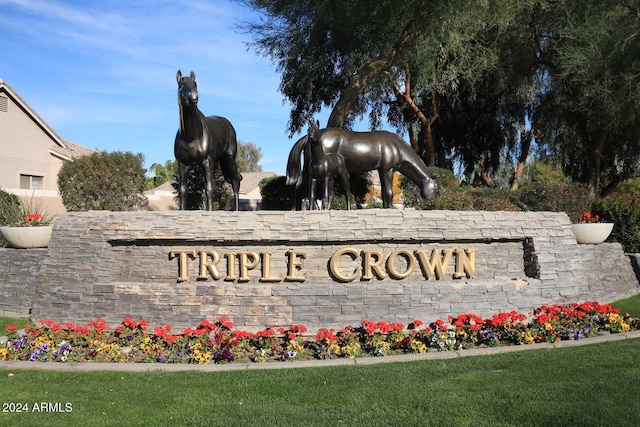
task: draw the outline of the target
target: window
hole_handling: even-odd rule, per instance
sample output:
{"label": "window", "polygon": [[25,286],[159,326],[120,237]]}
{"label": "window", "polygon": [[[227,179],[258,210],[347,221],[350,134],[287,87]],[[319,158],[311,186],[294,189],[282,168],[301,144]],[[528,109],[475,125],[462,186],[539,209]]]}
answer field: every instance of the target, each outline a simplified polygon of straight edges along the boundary
{"label": "window", "polygon": [[20,189],[42,190],[44,188],[43,181],[43,176],[38,176],[20,174]]}

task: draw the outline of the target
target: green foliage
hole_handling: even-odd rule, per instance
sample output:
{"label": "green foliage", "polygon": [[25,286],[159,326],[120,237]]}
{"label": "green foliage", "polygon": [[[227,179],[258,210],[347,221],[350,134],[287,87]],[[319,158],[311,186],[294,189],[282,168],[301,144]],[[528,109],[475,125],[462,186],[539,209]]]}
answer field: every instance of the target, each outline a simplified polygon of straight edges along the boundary
{"label": "green foliage", "polygon": [[[458,190],[460,186],[458,181],[454,175],[452,170],[443,168],[433,167],[428,168],[436,179],[441,192],[441,196],[454,191]],[[400,186],[402,190],[403,202],[405,207],[421,207],[424,201],[420,195],[420,190],[416,184],[403,175],[401,175]]]}
{"label": "green foliage", "polygon": [[624,251],[628,253],[640,253],[640,199],[637,195],[625,194],[615,194],[607,198],[598,200],[593,203],[591,210],[592,214],[599,215],[605,222],[611,222],[615,224],[611,235],[609,239],[614,240],[622,244]]}
{"label": "green foliage", "polygon": [[236,159],[239,171],[242,172],[261,172],[262,168],[259,163],[263,155],[262,154],[261,149],[251,142],[245,143],[238,141],[238,147]]}
{"label": "green foliage", "polygon": [[412,207],[429,210],[454,210],[475,211],[479,210],[494,211],[517,211],[521,210],[509,199],[509,190],[495,189],[483,187],[460,186],[452,171],[447,169],[432,167],[430,169],[437,179],[441,194],[433,200],[426,201],[421,198],[418,187],[406,177],[402,177],[401,184],[403,191],[404,203],[405,207]]}
{"label": "green foliage", "polygon": [[517,211],[521,210],[509,199],[509,194],[508,190],[502,190],[486,188],[466,187],[456,191],[448,191],[437,198],[429,201],[423,201],[420,207],[427,210],[435,210],[486,211]]}
{"label": "green foliage", "polygon": [[177,160],[168,160],[163,164],[155,163],[150,166],[150,172],[154,172],[154,177],[149,180],[147,184],[147,189],[152,189],[157,187],[164,183],[169,181],[174,178],[177,172]]}
{"label": "green foliage", "polygon": [[262,179],[259,185],[262,198],[262,210],[292,210],[295,206],[295,186],[291,185],[286,185],[286,176],[280,176]]}
{"label": "green foliage", "polygon": [[[20,202],[17,196],[0,189],[0,226],[6,226],[10,224],[15,224],[23,218]],[[0,247],[6,247],[7,243],[0,232]]]}
{"label": "green foliage", "polygon": [[119,211],[134,210],[139,206],[145,186],[145,170],[142,165],[144,159],[142,154],[134,154],[130,152],[97,152],[64,163],[58,175],[58,185],[65,208],[70,211],[106,210]]}
{"label": "green foliage", "polygon": [[536,160],[527,167],[525,174],[521,180],[520,185],[520,189],[528,185],[540,183],[559,184],[571,184],[571,179],[565,176],[561,169],[552,163],[547,161]]}
{"label": "green foliage", "polygon": [[16,223],[23,219],[22,210],[19,198],[13,194],[0,189],[0,226],[4,226]]}
{"label": "green foliage", "polygon": [[[204,172],[202,166],[195,166],[190,168],[186,176],[187,182],[186,206],[187,210],[202,210],[206,209],[206,193]],[[219,163],[216,162],[214,166],[214,189],[213,194],[214,210],[229,210],[233,203],[233,197],[231,187],[224,179]],[[177,170],[172,183],[176,198],[179,191]]]}
{"label": "green foliage", "polygon": [[577,221],[581,214],[589,210],[591,205],[591,200],[588,189],[583,186],[574,184],[560,184],[544,183],[540,182],[531,184],[512,195],[512,200],[517,203],[524,209],[534,211],[566,212],[573,222]]}

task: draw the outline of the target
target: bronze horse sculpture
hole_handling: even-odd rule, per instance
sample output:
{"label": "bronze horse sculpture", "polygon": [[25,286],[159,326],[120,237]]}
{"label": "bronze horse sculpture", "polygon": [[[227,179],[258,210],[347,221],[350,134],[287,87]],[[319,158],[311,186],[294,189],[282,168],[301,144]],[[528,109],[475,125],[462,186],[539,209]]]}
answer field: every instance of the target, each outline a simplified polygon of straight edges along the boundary
{"label": "bronze horse sculpture", "polygon": [[181,210],[186,210],[187,174],[191,167],[201,165],[205,174],[206,210],[213,210],[214,172],[215,162],[219,162],[224,179],[231,184],[234,197],[234,210],[239,210],[239,188],[242,177],[238,170],[236,160],[237,148],[236,131],[225,117],[213,116],[206,117],[198,108],[198,91],[193,70],[188,77],[183,77],[179,69],[176,76],[178,87],[178,100],[180,115],[180,127],[175,137],[174,154],[178,164],[179,205]]}
{"label": "bronze horse sculpture", "polygon": [[309,128],[307,140],[308,148],[310,155],[308,166],[309,184],[309,198],[311,210],[316,208],[316,185],[318,181],[322,181],[323,186],[322,209],[329,209],[333,198],[333,193],[334,183],[336,176],[340,177],[345,194],[347,206],[347,210],[350,210],[351,202],[351,195],[349,179],[349,175],[344,157],[340,154],[336,153],[325,153],[321,142],[318,136],[319,128],[318,124],[311,123]]}
{"label": "bronze horse sculpture", "polygon": [[[287,167],[287,185],[296,184],[296,188],[302,185],[305,171],[301,171],[301,156],[309,143],[306,139],[313,138],[320,142],[325,154],[340,154],[344,159],[346,167],[349,173],[361,174],[368,171],[377,170],[379,174],[384,208],[391,208],[393,199],[392,176],[394,171],[400,172],[420,187],[420,195],[427,200],[432,199],[440,193],[437,183],[424,163],[420,158],[403,140],[393,133],[385,131],[363,132],[355,132],[338,128],[325,128],[311,131],[307,135],[301,138],[295,143],[289,155]],[[310,157],[305,152],[305,158]]]}

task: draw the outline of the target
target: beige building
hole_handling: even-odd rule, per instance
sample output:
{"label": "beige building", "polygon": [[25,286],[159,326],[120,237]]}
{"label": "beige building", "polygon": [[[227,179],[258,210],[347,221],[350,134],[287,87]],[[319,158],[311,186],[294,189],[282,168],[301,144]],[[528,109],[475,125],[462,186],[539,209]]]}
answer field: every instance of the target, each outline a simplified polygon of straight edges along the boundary
{"label": "beige building", "polygon": [[62,139],[4,80],[0,79],[0,189],[15,194],[22,198],[33,198],[34,202],[44,204],[46,210],[53,215],[65,211],[57,186],[57,175],[64,161],[92,153],[94,151]]}

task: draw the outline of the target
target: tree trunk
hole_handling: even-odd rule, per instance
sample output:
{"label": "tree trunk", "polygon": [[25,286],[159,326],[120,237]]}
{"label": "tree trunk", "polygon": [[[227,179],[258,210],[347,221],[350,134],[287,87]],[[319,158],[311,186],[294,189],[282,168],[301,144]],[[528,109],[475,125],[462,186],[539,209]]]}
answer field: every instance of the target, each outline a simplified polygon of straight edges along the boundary
{"label": "tree trunk", "polygon": [[529,154],[532,140],[534,133],[534,129],[532,125],[531,129],[526,133],[525,125],[524,121],[520,123],[520,131],[521,151],[516,168],[515,169],[513,180],[512,179],[511,191],[518,191],[520,179],[522,178],[526,164],[526,160]]}
{"label": "tree trunk", "polygon": [[589,170],[589,187],[590,197],[595,200],[600,184],[600,175],[602,155],[608,135],[608,130],[605,128],[601,128],[597,133],[593,153],[592,164]]}
{"label": "tree trunk", "polygon": [[[433,139],[431,126],[439,117],[437,110],[437,105],[435,99],[435,91],[432,95],[431,115],[428,118],[415,102],[410,92],[411,88],[411,76],[408,64],[405,64],[405,91],[403,92],[398,84],[397,79],[392,73],[388,73],[392,79],[392,83],[398,99],[408,106],[408,107],[415,115],[420,123],[422,132],[424,136],[426,149],[426,155],[424,161],[427,166],[435,166],[435,149]],[[415,144],[412,140],[412,147],[417,154],[419,154],[418,142],[416,139]]]}
{"label": "tree trunk", "polygon": [[413,46],[415,42],[425,31],[420,19],[410,21],[403,30],[396,46],[385,52],[378,58],[365,65],[359,73],[354,76],[350,84],[344,91],[332,111],[328,120],[327,127],[335,127],[342,128],[353,105],[368,86],[370,82],[379,76],[403,58]]}
{"label": "tree trunk", "polygon": [[479,163],[480,161],[481,173],[481,178],[484,184],[491,188],[495,188],[496,186],[492,179],[487,171],[486,164],[486,153],[483,152],[480,156]]}

